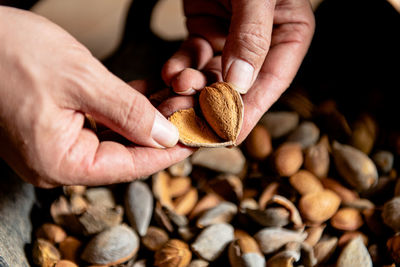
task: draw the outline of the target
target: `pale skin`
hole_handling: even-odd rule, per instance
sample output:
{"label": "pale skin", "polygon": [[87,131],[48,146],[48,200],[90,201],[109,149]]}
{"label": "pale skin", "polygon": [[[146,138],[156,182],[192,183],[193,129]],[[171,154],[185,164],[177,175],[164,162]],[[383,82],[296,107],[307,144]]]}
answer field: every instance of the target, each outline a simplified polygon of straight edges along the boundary
{"label": "pale skin", "polygon": [[[125,182],[154,173],[188,157],[194,150],[178,144],[178,131],[150,103],[143,94],[147,85],[139,80],[126,84],[107,70],[87,49],[62,29],[45,19],[26,11],[0,6],[0,156],[25,180],[37,186],[48,188],[54,186],[75,184],[98,185]],[[308,48],[314,29],[313,15],[307,1],[257,1],[234,0],[230,1],[192,1],[185,2],[190,37],[176,54],[165,64],[162,74],[164,81],[179,94],[191,95],[201,88],[208,82],[204,73],[214,73],[218,80],[226,80],[235,84],[240,91],[247,92],[243,97],[245,105],[245,118],[240,140],[244,139],[261,116],[290,84]],[[83,127],[85,113],[91,114],[95,120],[131,141],[131,146],[112,141],[100,142],[95,133]],[[193,105],[193,97],[174,97],[161,104],[159,109],[166,117],[178,108]],[[233,64],[233,59],[240,59],[251,65],[239,64],[239,76],[229,71]],[[245,69],[254,71],[250,78],[243,77]],[[230,22],[231,26],[230,33],[222,25]],[[222,62],[219,56],[213,55],[222,51]],[[280,26],[272,30],[272,24]],[[216,14],[207,14],[214,9]],[[248,81],[242,85],[239,80]]]}

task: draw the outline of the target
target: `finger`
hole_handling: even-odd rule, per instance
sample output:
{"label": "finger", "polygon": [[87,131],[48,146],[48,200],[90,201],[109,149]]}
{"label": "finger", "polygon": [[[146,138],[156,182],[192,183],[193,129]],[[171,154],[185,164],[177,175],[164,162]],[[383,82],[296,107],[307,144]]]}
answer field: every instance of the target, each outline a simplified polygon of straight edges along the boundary
{"label": "finger", "polygon": [[199,71],[191,68],[187,68],[183,70],[172,80],[172,86],[174,91],[179,94],[184,95],[192,95],[206,86],[207,81],[205,75]]}
{"label": "finger", "polygon": [[162,77],[165,83],[169,86],[171,86],[173,79],[177,76],[184,70],[188,68],[192,68],[199,69],[203,68],[206,63],[213,55],[212,48],[208,42],[202,38],[192,37],[185,41],[182,45],[178,51],[165,63],[162,69]]}
{"label": "finger", "polygon": [[199,36],[206,40],[210,45],[214,53],[222,51],[225,45],[226,37],[228,33],[229,27],[229,20],[225,20],[218,17],[206,16],[195,16],[191,17],[188,17],[186,24],[190,35],[195,36]]}
{"label": "finger", "polygon": [[269,50],[273,23],[275,4],[274,0],[264,1],[266,0],[255,0],[251,1],[245,0],[232,0],[232,17],[229,34],[226,41],[222,56],[223,72],[224,80],[233,84],[240,93],[245,93],[248,91],[255,80]]}
{"label": "finger", "polygon": [[162,103],[158,106],[158,110],[165,116],[167,117],[171,116],[174,112],[178,110],[190,108],[195,106],[196,102],[194,98],[189,96],[176,96],[178,97],[173,97],[168,99]]}
{"label": "finger", "polygon": [[168,149],[162,149],[143,147],[127,147],[115,142],[99,142],[96,136],[88,130],[83,129],[75,142],[69,149],[63,158],[60,171],[66,175],[62,182],[65,184],[71,184],[100,185],[117,183],[130,181],[136,178],[146,176],[163,169],[189,156],[194,150],[179,145]]}
{"label": "finger", "polygon": [[102,65],[98,64],[93,72],[96,78],[91,84],[83,86],[79,96],[74,99],[78,104],[78,110],[91,114],[95,120],[101,122],[109,128],[135,143],[140,145],[160,148],[165,147],[172,147],[177,143],[179,136],[177,129],[163,116],[153,107],[147,98],[137,91],[106,70]]}
{"label": "finger", "polygon": [[223,81],[222,72],[221,56],[216,56],[209,61],[205,67],[204,66],[203,72],[207,79],[207,82],[210,83],[219,82]]}
{"label": "finger", "polygon": [[[290,85],[297,72],[310,44],[315,26],[312,13],[308,11],[308,6],[302,13],[305,15],[295,23],[281,25],[272,38],[272,45],[256,81],[251,89],[247,94],[243,96],[243,100],[245,108],[242,130],[238,138],[239,142],[243,141],[261,117]],[[289,12],[288,16],[294,18]]]}
{"label": "finger", "polygon": [[128,82],[128,85],[135,89],[137,91],[144,95],[146,95],[147,92],[148,94],[149,88],[149,82],[146,80],[135,80]]}

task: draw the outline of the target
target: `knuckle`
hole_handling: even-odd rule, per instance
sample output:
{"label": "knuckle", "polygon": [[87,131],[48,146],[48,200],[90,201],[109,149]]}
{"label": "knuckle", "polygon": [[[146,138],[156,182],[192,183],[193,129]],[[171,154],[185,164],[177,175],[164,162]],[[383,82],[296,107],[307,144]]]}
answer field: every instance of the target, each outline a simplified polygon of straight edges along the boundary
{"label": "knuckle", "polygon": [[266,31],[259,29],[256,28],[248,31],[240,32],[236,38],[241,46],[245,51],[245,52],[254,56],[255,57],[263,57],[267,54],[270,44],[271,37],[266,34]]}

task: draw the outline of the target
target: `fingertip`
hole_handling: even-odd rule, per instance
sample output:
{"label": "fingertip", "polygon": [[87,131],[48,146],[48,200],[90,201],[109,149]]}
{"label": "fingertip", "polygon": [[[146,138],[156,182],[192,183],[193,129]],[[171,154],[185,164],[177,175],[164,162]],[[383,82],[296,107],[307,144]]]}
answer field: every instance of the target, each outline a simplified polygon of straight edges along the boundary
{"label": "fingertip", "polygon": [[179,139],[179,133],[177,128],[170,122],[159,112],[157,111],[155,115],[155,117],[153,127],[151,132],[151,136],[155,142],[156,143],[156,147],[161,148],[172,147],[176,145]]}
{"label": "fingertip", "polygon": [[254,67],[249,63],[245,61],[240,59],[237,59],[233,61],[228,70],[225,79],[225,81],[233,85],[234,89],[238,91],[239,93],[244,94],[249,90],[253,82],[254,78]]}
{"label": "fingertip", "polygon": [[180,72],[172,81],[172,85],[173,89],[177,94],[186,95],[192,95],[206,86],[206,78],[204,74],[197,70],[190,68],[186,68]]}

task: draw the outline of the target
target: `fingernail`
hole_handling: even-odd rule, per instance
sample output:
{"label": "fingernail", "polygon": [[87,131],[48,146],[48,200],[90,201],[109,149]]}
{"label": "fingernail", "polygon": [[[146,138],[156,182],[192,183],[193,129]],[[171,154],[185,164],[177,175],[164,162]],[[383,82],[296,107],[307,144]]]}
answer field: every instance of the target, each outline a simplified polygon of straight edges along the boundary
{"label": "fingernail", "polygon": [[178,141],[179,137],[179,133],[176,127],[158,112],[156,112],[153,127],[151,132],[151,136],[155,142],[159,145],[164,148],[167,147],[172,147],[176,145]]}
{"label": "fingernail", "polygon": [[179,94],[184,95],[192,95],[196,93],[196,90],[192,88],[190,88],[185,91],[179,93]]}
{"label": "fingernail", "polygon": [[238,59],[233,62],[225,78],[225,81],[231,83],[238,92],[242,93],[246,93],[250,88],[253,78],[254,69],[253,66],[246,62]]}

